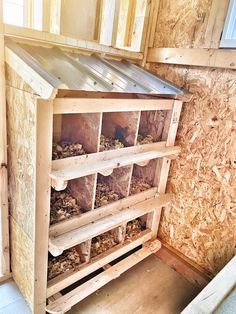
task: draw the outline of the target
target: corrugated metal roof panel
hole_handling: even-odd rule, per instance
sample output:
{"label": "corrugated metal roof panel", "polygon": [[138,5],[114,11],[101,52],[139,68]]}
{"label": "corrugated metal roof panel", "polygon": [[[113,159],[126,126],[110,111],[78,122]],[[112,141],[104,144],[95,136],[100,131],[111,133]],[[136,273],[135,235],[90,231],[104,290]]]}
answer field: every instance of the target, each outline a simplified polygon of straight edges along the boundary
{"label": "corrugated metal roof panel", "polygon": [[34,46],[26,44],[17,44],[11,41],[7,41],[6,45],[36,71],[55,88],[61,85],[65,85],[70,89],[76,90],[91,91],[111,92],[111,91],[127,93],[154,94],[152,95],[165,94],[179,95],[184,94],[182,90],[139,67],[126,61],[108,60],[95,55],[86,55],[66,52],[56,47],[49,48],[40,46]]}

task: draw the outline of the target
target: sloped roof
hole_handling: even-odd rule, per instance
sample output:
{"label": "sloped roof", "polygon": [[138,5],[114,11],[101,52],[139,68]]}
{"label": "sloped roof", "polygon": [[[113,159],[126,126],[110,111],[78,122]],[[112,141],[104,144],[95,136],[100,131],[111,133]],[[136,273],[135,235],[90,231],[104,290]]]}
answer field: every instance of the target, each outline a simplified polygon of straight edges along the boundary
{"label": "sloped roof", "polygon": [[5,43],[7,48],[18,57],[18,61],[22,61],[43,79],[47,82],[54,88],[58,89],[62,88],[85,91],[117,92],[128,93],[136,93],[157,95],[161,94],[174,95],[184,95],[183,90],[156,76],[138,66],[125,61],[109,60],[96,55],[86,55],[65,51],[55,46],[50,48],[41,46],[35,46],[26,44],[18,43],[9,40]]}

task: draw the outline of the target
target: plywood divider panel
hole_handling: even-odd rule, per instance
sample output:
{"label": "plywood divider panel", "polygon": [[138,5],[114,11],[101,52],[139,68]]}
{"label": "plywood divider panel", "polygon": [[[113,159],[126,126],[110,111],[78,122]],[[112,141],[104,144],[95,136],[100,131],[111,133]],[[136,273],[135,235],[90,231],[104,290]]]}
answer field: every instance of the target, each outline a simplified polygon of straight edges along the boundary
{"label": "plywood divider panel", "polygon": [[107,137],[111,137],[111,136],[117,139],[122,142],[125,146],[133,146],[135,142],[136,136],[137,125],[139,120],[139,113],[137,112],[106,112],[108,113],[103,113],[102,134]]}
{"label": "plywood divider panel", "polygon": [[84,150],[88,153],[93,153],[97,152],[98,144],[99,140],[100,122],[100,113],[82,113],[80,114],[66,114],[62,116],[62,123],[61,140],[66,142],[70,142],[79,143],[83,145]]}
{"label": "plywood divider panel", "polygon": [[56,114],[58,115],[53,115],[53,142],[55,143],[59,143],[61,140],[62,124],[62,114]]}
{"label": "plywood divider panel", "polygon": [[34,299],[33,312],[37,314],[44,313],[46,304],[46,292],[47,272],[48,250],[49,227],[50,219],[50,179],[49,174],[51,170],[52,150],[53,117],[53,102],[39,99],[37,102],[37,108],[36,115],[37,119],[36,130],[36,201],[35,218],[34,225],[35,223],[34,240]]}

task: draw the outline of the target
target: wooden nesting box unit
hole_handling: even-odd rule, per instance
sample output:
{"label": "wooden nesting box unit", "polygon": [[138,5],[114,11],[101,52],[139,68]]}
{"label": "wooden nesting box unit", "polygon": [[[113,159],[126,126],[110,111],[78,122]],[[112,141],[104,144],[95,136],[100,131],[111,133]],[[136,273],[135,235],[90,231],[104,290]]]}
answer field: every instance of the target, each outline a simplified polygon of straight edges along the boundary
{"label": "wooden nesting box unit", "polygon": [[6,45],[7,81],[8,131],[10,190],[11,252],[11,265],[14,278],[34,313],[64,313],[74,305],[160,248],[162,244],[156,239],[162,207],[169,203],[171,196],[165,193],[170,161],[178,155],[180,148],[174,145],[181,109],[182,101],[189,99],[181,90],[158,78],[138,67],[127,62],[103,59],[97,56],[81,55],[53,47],[43,47],[10,41]]}

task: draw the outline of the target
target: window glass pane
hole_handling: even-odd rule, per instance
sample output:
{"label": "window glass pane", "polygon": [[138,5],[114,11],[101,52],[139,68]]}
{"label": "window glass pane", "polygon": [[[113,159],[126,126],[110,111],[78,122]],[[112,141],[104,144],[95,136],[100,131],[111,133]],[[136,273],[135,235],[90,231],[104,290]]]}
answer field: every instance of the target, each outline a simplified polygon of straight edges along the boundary
{"label": "window glass pane", "polygon": [[11,24],[19,26],[23,26],[24,24],[24,0],[4,0],[3,3],[3,17],[4,23]]}

